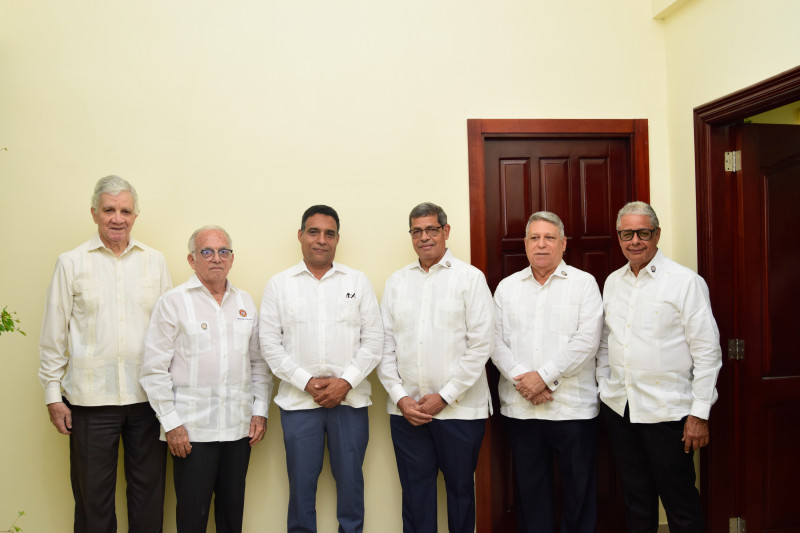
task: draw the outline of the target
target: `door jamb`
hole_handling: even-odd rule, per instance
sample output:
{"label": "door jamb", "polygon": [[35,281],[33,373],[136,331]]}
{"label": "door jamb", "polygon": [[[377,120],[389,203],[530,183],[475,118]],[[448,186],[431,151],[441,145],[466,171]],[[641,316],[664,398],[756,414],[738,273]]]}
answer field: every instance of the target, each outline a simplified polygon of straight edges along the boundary
{"label": "door jamb", "polygon": [[[789,70],[723,97],[697,107],[693,110],[694,118],[698,272],[707,282],[714,306],[714,295],[736,291],[735,281],[716,276],[717,265],[730,264],[732,257],[715,256],[715,230],[730,232],[732,227],[713,228],[712,224],[718,207],[720,216],[725,214],[726,202],[730,204],[729,191],[725,187],[721,162],[723,157],[714,141],[729,126],[753,115],[800,100],[800,66]],[[735,516],[739,513],[737,488],[730,483],[712,487],[714,468],[726,472],[736,471],[735,443],[727,442],[726,452],[711,454],[707,447],[701,452],[706,456],[710,455],[715,459],[701,461],[701,490],[706,518],[706,530],[710,531],[715,521],[724,520],[728,516]],[[711,444],[737,439],[732,430],[737,408],[733,402],[720,402],[720,407],[726,406],[722,412],[715,414],[715,419],[722,422],[710,424]],[[717,386],[720,396],[736,396],[735,379],[725,379],[721,373]],[[721,340],[724,346],[726,332],[735,336],[734,324],[720,323]],[[738,206],[731,204],[731,216],[737,218]],[[714,308],[715,316],[722,320],[725,315]]]}

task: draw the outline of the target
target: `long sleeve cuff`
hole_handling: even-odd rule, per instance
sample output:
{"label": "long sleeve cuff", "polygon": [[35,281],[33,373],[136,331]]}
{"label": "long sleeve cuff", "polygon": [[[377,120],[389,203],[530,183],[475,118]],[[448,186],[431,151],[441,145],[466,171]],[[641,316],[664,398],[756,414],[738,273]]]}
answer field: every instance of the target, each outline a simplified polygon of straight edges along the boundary
{"label": "long sleeve cuff", "polygon": [[513,367],[509,373],[509,374],[512,379],[517,376],[524,374],[530,371],[530,370],[520,364],[518,364]]}
{"label": "long sleeve cuff", "polygon": [[694,400],[691,407],[689,414],[696,417],[704,420],[708,420],[710,414],[711,404],[710,404],[696,400]]}
{"label": "long sleeve cuff", "polygon": [[350,366],[345,369],[340,378],[346,380],[351,386],[354,389],[359,385],[362,380],[361,376],[362,374],[358,367]]}
{"label": "long sleeve cuff", "polygon": [[252,411],[253,416],[262,416],[268,419],[268,402],[256,400],[253,405],[253,413]]}
{"label": "long sleeve cuff", "polygon": [[394,385],[389,391],[389,395],[392,401],[395,405],[404,397],[409,395],[401,384]]}
{"label": "long sleeve cuff", "polygon": [[557,369],[555,365],[552,361],[550,361],[537,370],[537,371],[549,389],[555,391],[560,384],[562,379],[562,375]]}
{"label": "long sleeve cuff", "polygon": [[53,383],[49,383],[45,389],[45,401],[46,405],[54,403],[63,402],[61,387],[60,383],[56,382],[51,382]]}
{"label": "long sleeve cuff", "polygon": [[292,376],[291,381],[292,385],[302,391],[305,391],[305,388],[309,381],[313,376],[308,372],[302,368],[298,368]]}
{"label": "long sleeve cuff", "polygon": [[181,424],[180,418],[177,412],[174,410],[169,413],[159,418],[160,421],[165,433],[180,426]]}
{"label": "long sleeve cuff", "polygon": [[455,386],[448,382],[439,392],[440,395],[448,405],[452,405],[457,402],[461,395],[458,394],[458,391]]}

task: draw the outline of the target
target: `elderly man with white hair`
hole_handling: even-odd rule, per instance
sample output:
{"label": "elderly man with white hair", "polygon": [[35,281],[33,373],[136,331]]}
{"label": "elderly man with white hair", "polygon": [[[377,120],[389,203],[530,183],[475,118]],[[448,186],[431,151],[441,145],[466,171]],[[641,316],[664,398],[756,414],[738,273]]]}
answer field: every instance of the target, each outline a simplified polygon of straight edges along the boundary
{"label": "elderly man with white hair", "polygon": [[160,421],[173,459],[174,482],[177,500],[176,520],[178,533],[206,531],[212,493],[214,497],[216,530],[220,533],[240,533],[242,529],[246,474],[248,469],[251,447],[261,441],[265,434],[268,403],[272,388],[271,376],[259,348],[257,308],[249,294],[233,285],[227,278],[234,261],[231,238],[220,226],[204,226],[193,233],[189,241],[188,261],[195,273],[188,281],[163,295],[157,302],[145,340],[145,352],[141,382]]}
{"label": "elderly man with white hair", "polygon": [[708,419],[717,395],[715,386],[721,365],[719,334],[711,309],[707,285],[698,274],[666,257],[658,248],[661,231],[656,213],[648,203],[631,201],[619,211],[616,224],[619,243],[628,263],[607,277],[603,292],[605,327],[597,357],[597,379],[601,404],[625,497],[628,532],[656,531],[658,527],[658,497],[663,502],[671,533],[699,533],[704,531],[701,502],[695,483],[693,452],[709,443]]}
{"label": "elderly man with white hair", "polygon": [[40,379],[45,389],[45,399],[52,423],[60,433],[70,435],[71,480],[75,503],[74,532],[116,531],[115,499],[119,441],[123,441],[127,487],[128,527],[129,532],[159,532],[162,526],[166,454],[164,445],[158,440],[159,425],[139,381],[145,334],[153,307],[159,296],[171,287],[171,279],[163,254],[131,238],[131,230],[139,213],[137,193],[129,182],[117,176],[107,176],[97,182],[91,204],[91,213],[99,233],[87,242],[59,256],[47,296],[40,342]]}
{"label": "elderly man with white hair", "polygon": [[492,359],[501,374],[498,390],[501,402],[501,411],[508,423],[515,478],[518,531],[548,533],[555,532],[553,456],[557,454],[565,502],[560,531],[574,533],[594,533],[597,518],[596,419],[599,411],[595,378],[595,358],[603,326],[602,298],[593,275],[566,264],[563,259],[567,244],[563,222],[554,212],[540,211],[531,215],[527,223],[524,243],[529,266],[501,280],[495,292],[495,341]]}

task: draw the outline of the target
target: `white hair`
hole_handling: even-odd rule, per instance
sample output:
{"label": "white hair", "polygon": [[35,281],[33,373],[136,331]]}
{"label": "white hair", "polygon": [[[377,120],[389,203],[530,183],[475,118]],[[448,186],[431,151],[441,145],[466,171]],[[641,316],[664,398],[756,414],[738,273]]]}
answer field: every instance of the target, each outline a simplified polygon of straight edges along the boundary
{"label": "white hair", "polygon": [[660,227],[658,218],[654,210],[648,203],[640,201],[633,201],[624,205],[619,211],[616,222],[616,229],[619,230],[622,217],[626,215],[643,215],[649,217],[650,222],[654,229],[658,229]]}
{"label": "white hair", "polygon": [[101,196],[105,194],[116,196],[123,192],[129,192],[132,196],[134,203],[134,214],[138,216],[139,212],[138,196],[135,189],[127,180],[115,175],[110,175],[99,179],[95,187],[91,202],[91,207],[96,213],[99,208]]}
{"label": "white hair", "polygon": [[227,240],[228,247],[231,248],[233,247],[231,238],[227,231],[223,228],[219,226],[213,225],[206,225],[194,231],[190,238],[188,242],[188,248],[189,252],[193,254],[196,252],[195,247],[195,242],[196,238],[201,232],[206,231],[213,230],[222,232],[225,236]]}
{"label": "white hair", "polygon": [[527,238],[529,228],[532,223],[539,220],[546,221],[558,227],[560,239],[565,239],[565,229],[562,220],[554,213],[547,211],[539,211],[534,213],[530,216],[526,225],[525,234]]}

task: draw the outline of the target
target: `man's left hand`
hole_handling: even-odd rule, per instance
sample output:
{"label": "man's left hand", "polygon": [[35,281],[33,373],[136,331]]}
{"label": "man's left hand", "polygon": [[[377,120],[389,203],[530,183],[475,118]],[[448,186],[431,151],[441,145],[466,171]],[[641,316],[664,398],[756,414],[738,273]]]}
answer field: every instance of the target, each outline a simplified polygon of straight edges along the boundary
{"label": "man's left hand", "polygon": [[515,388],[525,399],[530,401],[547,389],[547,385],[537,371],[532,371],[516,376],[513,378],[516,383]]}
{"label": "man's left hand", "polygon": [[684,442],[684,450],[686,454],[693,450],[697,450],[702,447],[706,446],[709,442],[709,438],[708,421],[689,415],[685,423],[684,428],[682,441]]}
{"label": "man's left hand", "polygon": [[254,415],[251,419],[250,427],[248,435],[250,439],[248,444],[252,447],[263,439],[266,431],[267,421],[266,417]]}
{"label": "man's left hand", "polygon": [[332,408],[337,406],[345,399],[347,394],[352,388],[349,382],[340,378],[323,378],[319,381],[327,382],[327,386],[313,400],[319,405],[326,408]]}
{"label": "man's left hand", "polygon": [[447,404],[443,399],[439,393],[430,393],[421,398],[418,403],[422,412],[435,416],[445,408]]}

